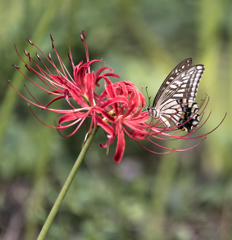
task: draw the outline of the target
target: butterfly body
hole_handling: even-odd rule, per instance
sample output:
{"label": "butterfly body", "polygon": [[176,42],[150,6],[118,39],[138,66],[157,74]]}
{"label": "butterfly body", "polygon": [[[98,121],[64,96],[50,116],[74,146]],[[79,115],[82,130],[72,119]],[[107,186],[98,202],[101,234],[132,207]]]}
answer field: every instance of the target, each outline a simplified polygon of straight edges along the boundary
{"label": "butterfly body", "polygon": [[194,127],[198,125],[199,117],[197,103],[194,102],[197,92],[200,81],[205,68],[202,64],[191,66],[192,62],[192,58],[189,58],[184,60],[175,67],[168,76],[163,83],[160,88],[153,102],[153,105],[147,107],[148,115],[149,116],[160,121],[164,125],[167,127],[175,126],[180,129],[190,132]]}

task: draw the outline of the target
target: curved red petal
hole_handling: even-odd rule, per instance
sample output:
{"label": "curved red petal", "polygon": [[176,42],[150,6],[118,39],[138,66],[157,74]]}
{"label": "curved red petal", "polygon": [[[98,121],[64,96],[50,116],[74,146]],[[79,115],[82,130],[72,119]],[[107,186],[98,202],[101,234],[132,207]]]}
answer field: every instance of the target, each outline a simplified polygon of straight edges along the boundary
{"label": "curved red petal", "polygon": [[118,162],[119,164],[121,160],[125,150],[125,140],[124,133],[122,127],[122,126],[123,125],[119,124],[118,129],[117,139],[117,143],[116,152],[113,158],[113,160]]}

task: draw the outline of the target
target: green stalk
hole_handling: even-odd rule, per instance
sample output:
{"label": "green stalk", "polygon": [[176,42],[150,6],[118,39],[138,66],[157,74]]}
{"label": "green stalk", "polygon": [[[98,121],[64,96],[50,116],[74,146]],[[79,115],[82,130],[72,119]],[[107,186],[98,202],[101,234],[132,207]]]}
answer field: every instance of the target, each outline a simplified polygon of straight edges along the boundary
{"label": "green stalk", "polygon": [[71,184],[80,165],[97,131],[98,127],[97,127],[92,130],[92,131],[85,143],[75,163],[66,180],[49,214],[41,230],[37,239],[38,240],[44,240],[45,237],[52,223],[67,192]]}

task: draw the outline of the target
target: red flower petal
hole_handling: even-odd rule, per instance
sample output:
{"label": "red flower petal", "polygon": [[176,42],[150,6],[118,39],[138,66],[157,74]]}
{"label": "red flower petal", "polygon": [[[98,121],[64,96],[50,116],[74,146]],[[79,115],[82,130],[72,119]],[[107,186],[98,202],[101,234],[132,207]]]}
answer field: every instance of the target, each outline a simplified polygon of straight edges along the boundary
{"label": "red flower petal", "polygon": [[124,133],[122,127],[121,123],[120,125],[119,123],[118,130],[117,139],[118,139],[117,143],[116,152],[113,158],[113,160],[118,162],[119,164],[121,160],[125,150],[125,140]]}

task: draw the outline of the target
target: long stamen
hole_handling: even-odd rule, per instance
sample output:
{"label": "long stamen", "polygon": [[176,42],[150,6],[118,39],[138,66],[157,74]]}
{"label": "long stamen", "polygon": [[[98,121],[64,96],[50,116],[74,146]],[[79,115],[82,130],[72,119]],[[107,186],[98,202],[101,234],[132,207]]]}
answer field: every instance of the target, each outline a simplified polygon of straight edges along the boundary
{"label": "long stamen", "polygon": [[27,87],[25,83],[24,86],[32,98],[40,105],[42,105],[32,94]]}
{"label": "long stamen", "polygon": [[[80,35],[81,39],[84,44],[85,49],[86,57],[87,62],[89,62],[89,56],[87,44],[86,37],[86,35],[84,31],[82,31],[82,33]],[[88,67],[88,73],[90,73],[90,67]]]}
{"label": "long stamen", "polygon": [[62,130],[66,128],[62,126],[58,127],[60,126],[57,127],[49,125],[45,123],[41,120],[39,119],[30,106],[30,103],[28,103],[28,106],[30,110],[36,119],[41,123],[46,126],[51,128],[58,129]]}

